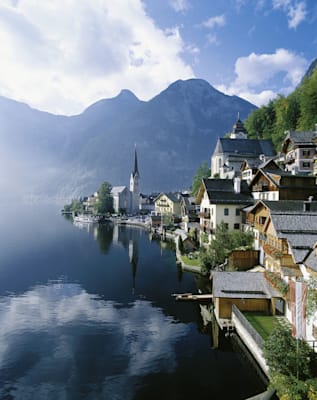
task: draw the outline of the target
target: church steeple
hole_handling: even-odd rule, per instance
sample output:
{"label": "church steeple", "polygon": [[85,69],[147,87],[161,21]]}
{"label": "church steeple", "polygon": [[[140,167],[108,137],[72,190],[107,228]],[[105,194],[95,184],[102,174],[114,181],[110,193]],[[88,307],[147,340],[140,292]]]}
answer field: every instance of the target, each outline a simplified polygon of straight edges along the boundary
{"label": "church steeple", "polygon": [[243,123],[240,118],[240,114],[238,111],[238,116],[237,120],[233,126],[230,136],[231,139],[246,139],[247,137],[247,131]]}
{"label": "church steeple", "polygon": [[138,166],[137,153],[136,149],[136,145],[135,144],[134,153],[134,164],[132,174],[134,178],[137,173],[139,176]]}
{"label": "church steeple", "polygon": [[140,197],[140,176],[138,168],[138,162],[136,149],[136,145],[135,144],[134,154],[134,158],[133,169],[131,173],[130,180],[130,196],[131,200],[130,203],[130,209],[131,213],[135,214],[139,213]]}

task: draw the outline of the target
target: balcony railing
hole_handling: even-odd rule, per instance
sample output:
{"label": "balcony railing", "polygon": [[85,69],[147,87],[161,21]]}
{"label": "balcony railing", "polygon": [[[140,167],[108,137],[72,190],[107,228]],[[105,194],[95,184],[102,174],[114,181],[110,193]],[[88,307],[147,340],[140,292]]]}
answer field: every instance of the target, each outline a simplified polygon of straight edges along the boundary
{"label": "balcony railing", "polygon": [[258,184],[259,185],[255,185],[252,187],[252,191],[255,192],[259,192],[268,191],[269,189],[268,185]]}
{"label": "balcony railing", "polygon": [[200,212],[199,215],[200,218],[209,219],[210,219],[210,213],[208,212]]}

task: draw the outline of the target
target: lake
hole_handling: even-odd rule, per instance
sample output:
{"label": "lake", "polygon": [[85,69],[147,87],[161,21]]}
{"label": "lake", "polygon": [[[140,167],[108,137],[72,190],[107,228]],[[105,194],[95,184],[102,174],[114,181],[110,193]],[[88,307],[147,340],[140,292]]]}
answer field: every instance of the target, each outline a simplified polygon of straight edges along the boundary
{"label": "lake", "polygon": [[1,222],[0,239],[1,243],[0,262],[0,399],[53,399],[162,400],[244,399],[264,390],[265,384],[234,340],[218,333],[217,328],[208,316],[209,308],[196,303],[176,302],[171,295],[175,293],[193,292],[209,283],[176,267],[174,251],[158,242],[149,240],[149,234],[141,228],[132,228],[109,224],[89,226],[75,226],[72,221],[60,215],[58,209],[52,206],[2,205],[0,210]]}

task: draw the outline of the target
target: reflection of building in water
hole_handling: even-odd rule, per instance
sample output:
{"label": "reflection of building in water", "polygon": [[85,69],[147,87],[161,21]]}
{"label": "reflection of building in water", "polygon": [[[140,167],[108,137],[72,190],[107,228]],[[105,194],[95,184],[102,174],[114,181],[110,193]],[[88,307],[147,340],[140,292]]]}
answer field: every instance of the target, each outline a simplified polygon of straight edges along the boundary
{"label": "reflection of building in water", "polygon": [[132,288],[133,294],[135,291],[135,283],[136,279],[137,267],[139,259],[139,252],[138,245],[140,234],[142,234],[142,229],[138,228],[128,228],[124,226],[118,224],[114,224],[113,229],[113,243],[119,245],[128,250],[128,254],[129,260],[131,266],[132,274]]}
{"label": "reflection of building in water", "polygon": [[135,284],[137,268],[138,260],[138,242],[135,240],[130,240],[129,243],[129,260],[131,265],[132,271],[132,291],[134,294],[135,290]]}

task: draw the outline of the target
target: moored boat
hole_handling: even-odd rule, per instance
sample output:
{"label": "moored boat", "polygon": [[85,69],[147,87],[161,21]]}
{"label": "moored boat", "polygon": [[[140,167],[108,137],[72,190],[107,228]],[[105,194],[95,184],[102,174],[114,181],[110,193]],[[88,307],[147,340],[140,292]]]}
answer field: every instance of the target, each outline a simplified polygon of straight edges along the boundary
{"label": "moored boat", "polygon": [[73,220],[75,221],[73,222],[90,223],[97,223],[100,221],[100,217],[96,215],[86,214],[79,214],[81,215],[74,216]]}

